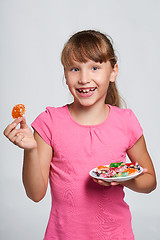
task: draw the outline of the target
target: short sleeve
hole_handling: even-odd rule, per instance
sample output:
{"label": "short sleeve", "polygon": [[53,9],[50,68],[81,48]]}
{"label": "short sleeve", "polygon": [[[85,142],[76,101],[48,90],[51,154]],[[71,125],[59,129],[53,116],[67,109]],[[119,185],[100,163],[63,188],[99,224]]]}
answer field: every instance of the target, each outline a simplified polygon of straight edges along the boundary
{"label": "short sleeve", "polygon": [[52,113],[54,110],[54,108],[46,108],[46,111],[42,112],[33,122],[31,125],[33,129],[37,131],[38,133],[48,145],[52,146],[53,145],[52,142],[52,136],[53,122],[53,118]]}
{"label": "short sleeve", "polygon": [[127,122],[126,124],[127,126],[128,142],[128,149],[132,147],[142,135],[143,134],[143,130],[137,118],[131,109],[126,109],[127,119],[126,118]]}

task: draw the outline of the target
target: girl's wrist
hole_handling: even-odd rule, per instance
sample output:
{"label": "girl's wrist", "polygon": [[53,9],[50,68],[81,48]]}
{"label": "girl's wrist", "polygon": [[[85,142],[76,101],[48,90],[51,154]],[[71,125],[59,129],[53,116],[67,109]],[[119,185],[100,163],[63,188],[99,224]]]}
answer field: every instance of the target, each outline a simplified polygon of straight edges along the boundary
{"label": "girl's wrist", "polygon": [[37,143],[34,147],[26,149],[24,149],[24,153],[28,154],[32,154],[37,153]]}

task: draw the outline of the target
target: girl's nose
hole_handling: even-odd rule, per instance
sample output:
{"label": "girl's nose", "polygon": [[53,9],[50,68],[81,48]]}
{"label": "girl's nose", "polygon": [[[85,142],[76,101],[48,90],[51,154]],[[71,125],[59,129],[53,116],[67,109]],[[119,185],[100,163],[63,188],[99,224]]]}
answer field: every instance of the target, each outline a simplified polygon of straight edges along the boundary
{"label": "girl's nose", "polygon": [[89,83],[90,82],[90,78],[88,73],[86,72],[88,71],[81,71],[81,73],[79,79],[79,83],[84,84]]}

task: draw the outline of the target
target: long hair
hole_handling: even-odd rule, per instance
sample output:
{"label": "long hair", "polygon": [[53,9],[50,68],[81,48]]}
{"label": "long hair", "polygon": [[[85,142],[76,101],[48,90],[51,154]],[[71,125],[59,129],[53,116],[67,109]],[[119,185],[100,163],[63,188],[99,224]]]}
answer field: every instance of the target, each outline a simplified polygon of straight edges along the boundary
{"label": "long hair", "polygon": [[[92,30],[85,30],[76,33],[72,36],[70,38],[64,46],[61,56],[61,61],[64,68],[71,66],[73,62],[73,60],[85,63],[89,59],[100,63],[109,61],[113,69],[114,67],[117,62],[117,57],[114,50],[112,45],[112,41],[110,37],[98,31]],[[105,101],[105,103],[115,106],[120,107],[121,105],[121,98],[120,96],[115,82],[110,82],[109,85]]]}

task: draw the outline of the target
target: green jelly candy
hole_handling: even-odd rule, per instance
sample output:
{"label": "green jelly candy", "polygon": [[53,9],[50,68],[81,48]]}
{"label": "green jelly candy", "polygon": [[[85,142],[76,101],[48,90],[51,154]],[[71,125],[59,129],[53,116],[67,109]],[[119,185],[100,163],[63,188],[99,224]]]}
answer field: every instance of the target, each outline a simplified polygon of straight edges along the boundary
{"label": "green jelly candy", "polygon": [[122,172],[121,175],[123,177],[127,177],[129,174],[129,172]]}
{"label": "green jelly candy", "polygon": [[125,163],[121,162],[114,162],[116,163],[111,163],[109,166],[110,168],[115,167],[115,168],[120,166]]}

